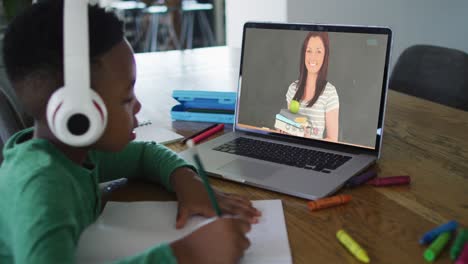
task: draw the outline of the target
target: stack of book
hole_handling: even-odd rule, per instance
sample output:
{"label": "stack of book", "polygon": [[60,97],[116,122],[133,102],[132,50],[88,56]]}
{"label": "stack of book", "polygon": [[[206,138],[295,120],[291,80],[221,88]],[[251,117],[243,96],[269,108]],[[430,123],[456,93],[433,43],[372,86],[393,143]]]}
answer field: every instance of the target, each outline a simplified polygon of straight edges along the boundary
{"label": "stack of book", "polygon": [[277,113],[274,127],[287,133],[291,135],[303,137],[305,136],[305,128],[308,122],[308,118],[305,116],[291,113],[288,109],[281,109],[279,114]]}

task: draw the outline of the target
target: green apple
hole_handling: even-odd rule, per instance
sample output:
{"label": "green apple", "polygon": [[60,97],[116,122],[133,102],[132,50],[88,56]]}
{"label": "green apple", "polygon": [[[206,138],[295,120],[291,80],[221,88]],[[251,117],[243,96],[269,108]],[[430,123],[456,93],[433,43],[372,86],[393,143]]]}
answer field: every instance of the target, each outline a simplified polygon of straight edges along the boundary
{"label": "green apple", "polygon": [[300,107],[300,103],[296,100],[292,100],[290,103],[289,109],[291,113],[295,113],[294,114],[298,113]]}

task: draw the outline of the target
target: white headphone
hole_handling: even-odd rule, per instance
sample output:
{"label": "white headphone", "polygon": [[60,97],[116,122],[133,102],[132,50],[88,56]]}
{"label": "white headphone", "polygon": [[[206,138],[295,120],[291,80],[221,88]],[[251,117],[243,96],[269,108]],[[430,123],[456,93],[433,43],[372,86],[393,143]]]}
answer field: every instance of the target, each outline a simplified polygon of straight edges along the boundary
{"label": "white headphone", "polygon": [[89,32],[88,11],[88,0],[64,0],[64,49],[64,86],[53,93],[47,104],[47,120],[49,127],[52,132],[59,140],[68,145],[79,147],[88,146],[92,144],[100,138],[104,131],[107,123],[107,111],[104,102],[96,92],[91,89],[90,80]]}

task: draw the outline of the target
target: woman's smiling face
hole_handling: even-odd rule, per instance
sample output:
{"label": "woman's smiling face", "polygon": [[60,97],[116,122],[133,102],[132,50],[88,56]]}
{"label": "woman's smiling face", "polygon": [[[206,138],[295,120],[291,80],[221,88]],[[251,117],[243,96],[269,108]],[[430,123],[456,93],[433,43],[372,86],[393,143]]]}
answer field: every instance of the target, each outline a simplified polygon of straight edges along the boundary
{"label": "woman's smiling face", "polygon": [[305,60],[304,62],[307,69],[308,73],[317,74],[320,70],[323,64],[325,53],[325,49],[324,44],[320,37],[311,37],[308,42],[306,49],[305,56]]}

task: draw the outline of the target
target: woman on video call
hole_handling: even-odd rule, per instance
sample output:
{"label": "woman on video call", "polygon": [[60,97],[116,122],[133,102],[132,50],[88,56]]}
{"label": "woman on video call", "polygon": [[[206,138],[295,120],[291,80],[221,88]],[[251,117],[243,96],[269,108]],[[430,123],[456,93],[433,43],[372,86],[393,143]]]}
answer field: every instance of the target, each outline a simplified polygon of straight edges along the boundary
{"label": "woman on video call", "polygon": [[327,32],[309,32],[303,43],[300,58],[299,78],[289,86],[286,96],[286,100],[290,109],[291,100],[297,100],[300,104],[298,114],[308,117],[308,124],[305,130],[305,137],[312,138],[323,139],[336,142],[338,141],[339,115],[339,98],[336,89],[331,83],[327,81],[327,77],[329,54],[329,40]]}

